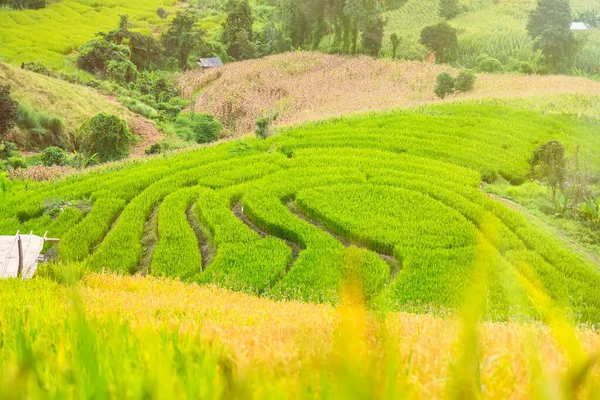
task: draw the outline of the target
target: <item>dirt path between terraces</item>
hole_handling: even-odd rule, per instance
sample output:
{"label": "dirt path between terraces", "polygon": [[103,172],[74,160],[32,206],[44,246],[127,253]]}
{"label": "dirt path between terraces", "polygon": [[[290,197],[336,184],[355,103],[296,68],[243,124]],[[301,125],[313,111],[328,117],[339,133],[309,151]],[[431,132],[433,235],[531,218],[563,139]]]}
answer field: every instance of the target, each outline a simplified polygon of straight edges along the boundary
{"label": "dirt path between terraces", "polygon": [[548,230],[555,233],[559,237],[562,242],[584,257],[600,268],[600,260],[594,255],[582,247],[562,232],[548,224],[534,215],[525,207],[511,200],[491,193],[483,192],[491,198],[506,205],[506,206],[521,213],[526,217],[528,221],[540,224]]}

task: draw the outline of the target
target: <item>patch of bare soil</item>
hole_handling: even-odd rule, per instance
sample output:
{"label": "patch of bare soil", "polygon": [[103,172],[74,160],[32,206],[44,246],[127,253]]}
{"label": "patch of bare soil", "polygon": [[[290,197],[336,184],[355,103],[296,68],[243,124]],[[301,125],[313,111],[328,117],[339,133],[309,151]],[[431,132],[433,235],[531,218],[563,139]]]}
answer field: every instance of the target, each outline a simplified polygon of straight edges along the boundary
{"label": "patch of bare soil", "polygon": [[130,157],[141,157],[145,155],[145,151],[147,148],[161,140],[164,136],[150,121],[137,115],[134,119],[134,125],[132,132],[142,140],[133,147],[130,153]]}

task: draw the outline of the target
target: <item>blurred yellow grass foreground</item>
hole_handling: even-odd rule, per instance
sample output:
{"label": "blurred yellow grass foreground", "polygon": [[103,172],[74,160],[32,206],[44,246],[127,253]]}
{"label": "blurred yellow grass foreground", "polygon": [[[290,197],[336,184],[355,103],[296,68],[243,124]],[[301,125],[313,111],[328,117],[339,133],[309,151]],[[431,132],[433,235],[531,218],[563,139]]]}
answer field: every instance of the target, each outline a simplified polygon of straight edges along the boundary
{"label": "blurred yellow grass foreground", "polygon": [[[468,332],[467,318],[397,313],[380,314],[368,312],[345,296],[346,300],[339,307],[295,302],[276,302],[210,286],[190,285],[167,279],[90,274],[72,288],[43,277],[29,281],[6,281],[0,283],[0,398],[171,398],[175,397],[206,398],[463,398],[474,396],[488,398],[556,398],[571,396],[564,389],[566,380],[571,379],[578,395],[586,398],[596,396],[600,381],[600,368],[595,368],[573,377],[571,343],[564,344],[564,334],[541,323],[479,323],[478,329]],[[600,337],[590,326],[569,331],[587,355],[600,347]],[[469,372],[469,358],[476,361],[474,373]]]}

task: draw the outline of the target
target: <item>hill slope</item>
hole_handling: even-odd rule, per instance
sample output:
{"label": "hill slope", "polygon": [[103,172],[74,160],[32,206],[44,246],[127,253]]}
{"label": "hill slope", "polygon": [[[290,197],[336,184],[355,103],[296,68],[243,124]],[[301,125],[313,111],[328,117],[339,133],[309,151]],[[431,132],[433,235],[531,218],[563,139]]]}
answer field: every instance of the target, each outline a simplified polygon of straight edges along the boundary
{"label": "hill slope", "polygon": [[[487,317],[501,319],[534,314],[529,290],[543,288],[557,306],[569,308],[584,321],[600,321],[600,274],[595,266],[528,224],[525,217],[479,192],[480,181],[501,176],[512,182],[523,182],[528,170],[527,160],[538,143],[559,138],[569,150],[582,143],[592,149],[600,149],[598,127],[573,118],[550,116],[493,105],[447,104],[400,112],[377,114],[306,125],[264,141],[250,140],[243,143],[227,143],[184,154],[134,164],[111,173],[97,173],[69,179],[59,183],[35,185],[35,194],[17,189],[2,200],[5,205],[0,212],[0,233],[14,234],[15,230],[45,232],[62,238],[59,249],[62,260],[87,260],[94,270],[108,269],[128,274],[140,272],[201,283],[217,283],[226,287],[280,299],[295,299],[337,303],[342,282],[357,279],[372,306],[395,310],[443,310],[457,307],[470,286],[482,280],[486,283]],[[94,203],[89,214],[77,206],[81,201]]]}
{"label": "hill slope", "polygon": [[134,156],[143,154],[143,150],[151,144],[157,141],[161,136],[152,123],[133,113],[115,100],[111,99],[95,90],[84,86],[71,84],[61,80],[18,68],[8,64],[0,63],[0,82],[11,84],[11,94],[18,102],[22,102],[37,110],[42,110],[47,113],[59,116],[65,121],[66,135],[73,134],[81,124],[99,112],[105,112],[116,115],[126,120],[132,132],[142,138],[142,143],[138,144],[133,151]]}
{"label": "hill slope", "polygon": [[[212,113],[220,118],[232,136],[241,136],[253,132],[256,118],[278,113],[276,125],[280,126],[361,112],[410,106],[441,101],[433,92],[436,76],[443,71],[458,72],[450,67],[416,62],[395,62],[364,57],[348,57],[306,52],[297,52],[230,64],[220,69],[204,73],[198,70],[188,72],[181,79],[182,90],[186,93],[199,92],[195,110]],[[561,76],[532,76],[489,74],[480,74],[474,91],[449,97],[447,101],[460,99],[509,98],[571,94],[590,96],[600,96],[600,83],[586,79]]]}

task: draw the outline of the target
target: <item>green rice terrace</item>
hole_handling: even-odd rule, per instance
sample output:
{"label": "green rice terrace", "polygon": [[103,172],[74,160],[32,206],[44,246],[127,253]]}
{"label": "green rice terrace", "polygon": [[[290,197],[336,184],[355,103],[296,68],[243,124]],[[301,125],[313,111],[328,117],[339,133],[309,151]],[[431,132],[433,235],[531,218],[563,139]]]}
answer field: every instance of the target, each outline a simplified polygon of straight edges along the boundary
{"label": "green rice terrace", "polygon": [[224,143],[184,153],[122,163],[52,183],[14,183],[12,189],[4,191],[0,213],[0,234],[14,235],[17,230],[62,238],[57,255],[62,261],[84,262],[91,271],[109,270],[122,274],[146,274],[179,278],[185,282],[209,283],[270,298],[338,303],[340,285],[348,277],[359,280],[369,307],[396,310],[441,312],[458,307],[467,289],[480,278],[486,282],[488,319],[535,318],[536,312],[524,288],[541,286],[557,305],[568,308],[580,322],[600,322],[600,276],[596,265],[528,223],[524,216],[493,199],[481,190],[482,182],[502,178],[516,185],[526,181],[528,160],[536,146],[553,138],[563,142],[568,151],[583,142],[596,152],[600,147],[599,126],[569,117],[547,115],[499,106],[462,103],[343,118],[289,128],[266,140],[251,139]]}

